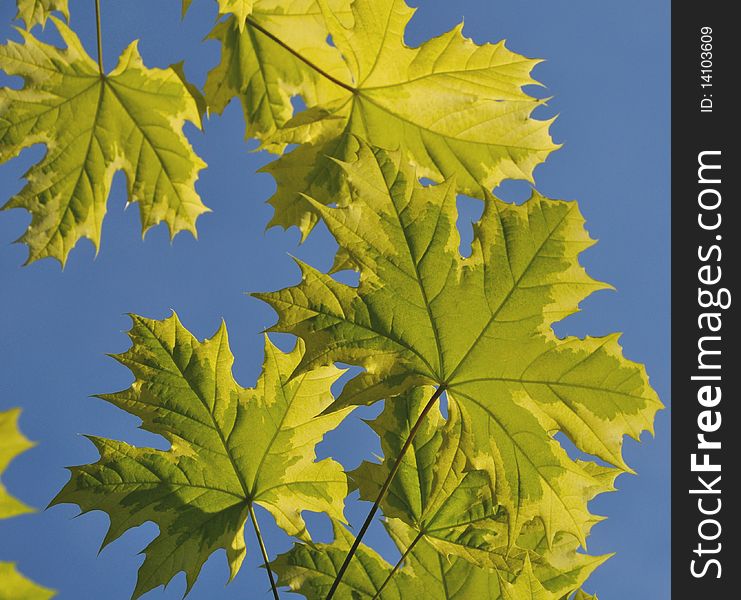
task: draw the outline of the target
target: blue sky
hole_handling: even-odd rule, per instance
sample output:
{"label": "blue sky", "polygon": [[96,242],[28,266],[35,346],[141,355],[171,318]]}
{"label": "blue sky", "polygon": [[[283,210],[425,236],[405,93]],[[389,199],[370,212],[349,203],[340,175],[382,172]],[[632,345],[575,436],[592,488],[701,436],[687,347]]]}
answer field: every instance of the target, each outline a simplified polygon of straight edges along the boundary
{"label": "blue sky", "polygon": [[[233,102],[222,117],[210,118],[203,133],[190,126],[186,131],[198,153],[209,163],[197,187],[212,212],[199,220],[199,241],[183,233],[171,244],[162,225],[141,240],[136,207],[126,210],[122,175],[115,179],[98,258],[87,240],[74,249],[64,272],[49,259],[23,269],[26,247],[11,244],[30,222],[24,211],[0,212],[0,409],[22,406],[22,430],[40,445],[16,460],[3,477],[7,487],[25,502],[43,508],[68,478],[64,466],[94,461],[97,454],[80,433],[101,435],[139,444],[159,443],[137,428],[136,419],[89,395],[126,388],[130,373],[105,355],[127,349],[128,312],[162,319],[173,309],[199,338],[210,336],[225,318],[236,358],[235,376],[244,385],[253,385],[261,363],[261,330],[275,321],[271,310],[244,292],[276,289],[297,282],[298,272],[289,252],[322,269],[330,264],[335,243],[322,227],[301,247],[296,231],[263,230],[273,211],[263,203],[275,189],[271,176],[255,173],[271,156],[247,151],[241,109]],[[600,241],[581,258],[593,277],[614,284],[616,291],[597,293],[582,304],[583,311],[557,326],[558,334],[600,335],[619,330],[627,357],[646,363],[652,382],[667,405],[669,399],[669,0],[605,2],[589,0],[420,1],[406,40],[414,45],[465,20],[464,33],[480,43],[505,39],[512,50],[547,60],[534,71],[552,99],[542,115],[560,114],[551,132],[565,146],[535,171],[538,189],[551,197],[578,200],[592,236]],[[657,417],[655,440],[646,435],[642,444],[626,441],[626,457],[638,475],[620,477],[617,494],[605,495],[592,504],[592,511],[610,518],[595,528],[588,544],[592,553],[618,552],[590,578],[586,588],[604,600],[669,599],[669,418],[666,410]],[[151,524],[138,528],[97,554],[108,520],[101,512],[74,519],[76,507],[64,506],[0,523],[0,560],[14,560],[25,574],[60,591],[59,599],[129,598],[141,558],[137,554],[157,532]],[[199,84],[218,59],[218,44],[202,41],[216,15],[213,0],[197,0],[184,22],[179,19],[179,0],[102,0],[105,64],[111,69],[120,51],[136,37],[147,66],[165,66],[185,58],[188,75]],[[192,599],[270,598],[252,534],[247,531],[248,557],[237,579],[226,588],[227,569],[223,552],[209,559],[191,595]],[[319,448],[322,455],[334,454],[350,469],[377,449],[377,442],[360,420],[376,410],[358,411]],[[44,153],[35,147],[0,169],[0,204],[21,188],[21,174]],[[72,23],[90,52],[96,47],[92,0],[71,0]],[[287,550],[291,543],[260,513],[271,554]],[[181,598],[185,586],[182,574],[164,591],[155,589],[146,598]],[[2,38],[18,36],[12,29],[13,2],[1,3]],[[527,184],[505,183],[499,191],[505,199],[517,201],[529,194]],[[480,207],[473,200],[461,199],[463,232]],[[393,558],[389,544],[377,529],[367,540]],[[348,517],[358,526],[367,507],[353,502]],[[326,539],[325,522],[313,518],[319,539]],[[51,25],[43,35],[55,40]]]}

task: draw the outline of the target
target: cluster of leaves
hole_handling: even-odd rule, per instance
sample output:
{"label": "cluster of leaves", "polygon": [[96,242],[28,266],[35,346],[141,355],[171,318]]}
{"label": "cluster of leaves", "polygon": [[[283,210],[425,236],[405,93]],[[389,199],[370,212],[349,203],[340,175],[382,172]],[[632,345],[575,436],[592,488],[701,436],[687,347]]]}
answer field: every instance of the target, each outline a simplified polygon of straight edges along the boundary
{"label": "cluster of leaves", "polygon": [[[31,581],[18,572],[14,564],[6,562],[0,562],[0,600],[48,600],[54,596],[54,592]],[[19,409],[11,409],[0,413],[0,476],[4,472],[11,461],[20,454],[33,447],[33,443],[26,439],[19,430],[17,424],[20,413]],[[0,481],[0,520],[32,512],[32,509],[9,494]]]}
{"label": "cluster of leaves", "polygon": [[[533,195],[521,206],[505,203],[489,192],[506,178],[532,180],[533,169],[556,148],[549,134],[550,121],[531,117],[542,102],[523,91],[537,62],[512,52],[503,43],[476,45],[458,27],[413,49],[403,39],[413,11],[401,0],[218,0],[220,18],[210,36],[222,43],[221,62],[209,73],[202,93],[186,80],[182,67],[146,68],[133,42],[110,73],[86,53],[74,32],[50,11],[67,14],[66,0],[19,0],[19,14],[28,29],[51,18],[66,47],[51,46],[22,30],[23,41],[0,46],[5,72],[25,79],[22,90],[0,89],[0,162],[36,143],[46,144],[46,156],[26,174],[27,186],[5,206],[27,208],[33,219],[22,239],[29,247],[29,261],[51,256],[63,263],[80,237],[98,244],[112,177],[119,168],[127,174],[129,201],[139,203],[143,231],[164,220],[172,233],[195,230],[196,218],[206,210],[194,187],[204,163],[192,150],[181,128],[240,100],[248,136],[279,157],[265,168],[277,181],[272,225],[299,227],[305,237],[321,218],[341,247],[329,274],[300,262],[302,282],[281,291],[257,294],[279,314],[273,330],[299,338],[292,352],[281,353],[266,336],[264,369],[255,389],[242,388],[234,379],[226,328],[200,343],[173,316],[161,322],[133,316],[130,350],[116,357],[136,378],[130,389],[100,397],[141,419],[144,428],[170,442],[164,451],[91,436],[101,456],[97,463],[71,468],[71,479],[53,501],[107,512],[111,521],[104,545],[146,521],[157,523],[160,534],[147,546],[134,593],[134,599],[185,572],[189,591],[210,554],[224,548],[234,578],[246,554],[244,528],[250,520],[266,564],[270,561],[253,508],[262,506],[297,544],[267,568],[275,597],[282,584],[312,600],[440,598],[506,600],[588,600],[580,586],[605,558],[581,551],[597,518],[587,504],[629,468],[622,459],[622,438],[649,431],[660,404],[642,366],[624,359],[616,334],[600,338],[557,338],[551,325],[574,312],[589,293],[609,287],[592,279],[579,264],[578,255],[592,244],[576,204]],[[381,402],[385,410],[370,425],[380,438],[384,457],[347,473],[335,459],[316,460],[315,446],[357,406]],[[393,566],[347,532],[343,515],[344,500],[353,491],[379,506],[402,558]],[[469,257],[459,254],[456,194],[474,195],[485,204]],[[313,544],[301,513],[306,510],[328,514],[335,529],[334,543]],[[363,367],[335,399],[330,389],[341,374],[336,362]],[[333,275],[346,268],[359,271],[359,286],[342,285]],[[556,438],[560,433],[592,460],[571,457]],[[306,108],[297,112],[291,99],[298,94]]]}

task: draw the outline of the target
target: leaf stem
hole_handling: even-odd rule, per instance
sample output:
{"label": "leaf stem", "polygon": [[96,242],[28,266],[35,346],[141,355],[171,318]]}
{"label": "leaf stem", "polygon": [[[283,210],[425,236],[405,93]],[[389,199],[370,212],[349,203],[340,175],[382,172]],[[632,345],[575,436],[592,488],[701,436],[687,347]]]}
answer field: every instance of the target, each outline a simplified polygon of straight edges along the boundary
{"label": "leaf stem", "polygon": [[254,528],[263,559],[265,568],[270,582],[272,592],[275,600],[280,600],[275,580],[272,572],[270,568],[268,553],[258,523],[252,503],[249,503],[249,515]]}
{"label": "leaf stem", "polygon": [[95,0],[96,25],[97,41],[97,57],[100,76],[104,78],[103,55],[102,45],[101,24],[101,19],[100,0]]}
{"label": "leaf stem", "polygon": [[392,570],[381,585],[371,600],[377,600],[380,596],[386,586],[401,566],[410,552],[411,552],[416,545],[423,536],[423,532],[419,532],[409,546],[402,555],[395,565]]}
{"label": "leaf stem", "polygon": [[331,600],[339,585],[341,580],[379,508],[381,503],[387,492],[401,465],[403,459],[422,423],[426,416],[445,390],[446,385],[440,385],[436,390],[418,417],[401,449],[399,454],[383,484],[373,505],[342,564],[328,593],[326,600]]}
{"label": "leaf stem", "polygon": [[292,48],[279,38],[266,29],[249,16],[246,19],[246,24],[258,31],[279,45],[301,61],[331,82],[345,89],[353,94],[357,93],[356,88],[338,79],[304,57],[297,51]]}

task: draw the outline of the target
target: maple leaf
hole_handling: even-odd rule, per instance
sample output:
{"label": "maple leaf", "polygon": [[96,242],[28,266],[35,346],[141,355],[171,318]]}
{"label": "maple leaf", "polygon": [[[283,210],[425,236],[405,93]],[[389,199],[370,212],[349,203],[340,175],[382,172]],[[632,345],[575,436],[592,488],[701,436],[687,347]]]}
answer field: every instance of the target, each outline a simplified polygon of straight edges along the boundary
{"label": "maple leaf", "polygon": [[224,325],[212,338],[200,343],[173,316],[161,322],[134,316],[130,334],[132,348],[115,358],[133,371],[136,379],[129,390],[100,397],[142,419],[144,429],[161,435],[172,445],[168,451],[134,447],[123,442],[91,437],[101,456],[98,463],[71,468],[72,477],[51,504],[76,503],[83,511],[104,510],[112,519],[103,546],[131,528],[151,520],[159,526],[160,534],[145,550],[146,558],[139,572],[134,598],[170,581],[180,570],[186,572],[187,590],[191,589],[205,560],[220,547],[226,550],[232,578],[237,574],[245,555],[244,526],[252,505],[263,506],[288,534],[310,540],[301,511],[327,512],[332,518],[341,519],[348,483],[340,465],[331,459],[315,461],[314,446],[343,419],[344,414],[314,417],[333,401],[329,388],[342,372],[331,366],[288,380],[304,352],[301,343],[289,354],[281,353],[266,337],[264,369],[255,389],[241,388],[232,377],[233,360]]}
{"label": "maple leaf", "polygon": [[534,575],[530,561],[526,558],[524,566],[521,572],[513,582],[501,581],[502,600],[556,600],[556,596],[552,593],[545,589],[538,579]]}
{"label": "maple leaf", "polygon": [[[240,29],[243,29],[246,19],[252,12],[255,4],[260,2],[260,0],[217,0],[219,15],[225,15],[232,14],[236,17]],[[181,14],[184,18],[192,3],[192,0],[182,0],[181,5]]]}
{"label": "maple leaf", "polygon": [[[400,519],[444,555],[455,555],[485,566],[493,561],[492,566],[501,565],[501,558],[494,553],[494,548],[507,546],[507,529],[492,494],[486,472],[472,469],[469,460],[473,452],[471,434],[456,405],[451,403],[448,419],[444,420],[439,410],[433,410],[425,416],[409,450],[405,453],[398,471],[381,503],[385,517]],[[384,460],[380,464],[366,461],[348,474],[360,491],[360,499],[372,502],[379,496],[380,490],[432,391],[429,387],[414,388],[395,401],[387,403],[382,413],[368,425],[380,436]]]}
{"label": "maple leaf", "polygon": [[234,14],[240,29],[243,29],[247,16],[251,14],[256,0],[218,0],[219,14],[223,15],[228,14]]}
{"label": "maple leaf", "polygon": [[9,42],[0,47],[0,59],[7,74],[22,76],[25,82],[23,89],[0,88],[0,162],[8,161],[30,146],[41,143],[47,148],[45,158],[26,173],[27,185],[2,208],[24,208],[32,214],[31,224],[20,240],[29,246],[29,263],[49,255],[64,264],[71,249],[81,237],[88,237],[98,249],[111,180],[116,171],[122,170],[126,173],[129,202],[138,202],[143,233],[162,220],[167,223],[171,235],[184,230],[195,234],[195,220],[206,210],[194,188],[198,172],[206,165],[193,151],[182,131],[185,121],[200,123],[196,102],[173,69],[148,69],[143,64],[135,42],[123,51],[116,69],[102,76],[95,61],[86,53],[77,36],[66,24],[52,16],[53,21],[66,46],[62,49],[41,42],[28,32],[20,31],[24,43]]}
{"label": "maple leaf", "polygon": [[[345,67],[338,50],[325,43],[328,31],[320,9],[315,0],[256,0],[247,20],[234,17],[218,23],[208,37],[219,41],[222,49],[220,62],[208,75],[204,90],[209,111],[220,115],[232,98],[240,98],[247,126],[246,137],[255,137],[263,141],[266,148],[278,152],[285,148],[285,143],[270,142],[270,137],[293,116],[292,96],[300,94],[309,104],[338,97],[342,90],[311,66],[321,63],[325,74],[341,73]],[[330,0],[329,5],[334,14],[350,15],[350,0]]]}
{"label": "maple leaf", "polygon": [[[0,562],[0,600],[47,600],[55,595],[54,591],[45,588],[31,581],[18,572],[14,564],[6,562]],[[20,431],[17,424],[20,413],[20,409],[12,409],[7,411],[0,411],[0,476],[4,472],[11,461],[20,454],[36,445],[29,441]],[[31,512],[32,509],[9,494],[0,481],[0,520]]]}
{"label": "maple leaf", "polygon": [[649,384],[644,367],[623,358],[617,336],[557,339],[550,325],[576,311],[581,299],[607,286],[590,278],[578,262],[579,253],[592,245],[576,203],[545,199],[535,192],[522,206],[508,204],[488,195],[482,219],[475,225],[471,257],[463,258],[459,251],[455,187],[451,183],[423,188],[401,153],[388,154],[362,145],[357,161],[344,165],[352,200],[335,209],[311,201],[344,251],[360,269],[359,287],[347,286],[299,261],[303,274],[301,284],[274,293],[255,294],[273,306],[280,318],[272,330],[294,334],[306,340],[307,350],[296,373],[337,361],[365,367],[365,371],[347,383],[332,409],[390,398],[418,385],[437,385],[468,414],[475,452],[471,465],[490,473],[497,502],[508,511],[511,541],[528,519],[542,518],[550,540],[557,531],[570,532],[583,543],[594,519],[587,510],[587,501],[609,487],[580,462],[570,458],[553,435],[561,430],[579,449],[628,471],[621,453],[624,434],[639,440],[642,430],[652,430],[653,416],[662,405]]}
{"label": "maple leaf", "polygon": [[16,0],[18,13],[17,11],[16,19],[23,20],[26,30],[30,30],[34,26],[39,24],[43,27],[50,16],[53,12],[58,11],[69,21],[69,15],[68,0]]}
{"label": "maple leaf", "polygon": [[[301,594],[309,600],[324,600],[338,572],[338,568],[351,546],[354,538],[340,523],[333,521],[334,541],[328,544],[296,544],[287,552],[279,555],[270,563],[271,569],[279,575],[279,585],[289,586],[292,591]],[[334,597],[340,600],[368,600],[374,598],[393,568],[376,551],[361,543],[353,561],[345,573]],[[402,600],[424,597],[422,583],[407,572],[398,571],[380,593],[380,600]],[[434,598],[439,586],[429,588],[427,596]]]}
{"label": "maple leaf", "polygon": [[[450,403],[447,421],[434,409],[425,416],[381,504],[384,516],[402,521],[415,538],[400,542],[400,551],[407,552],[423,540],[447,561],[454,555],[482,567],[494,568],[507,574],[522,571],[526,560],[533,560],[539,577],[559,593],[570,592],[583,583],[589,574],[610,556],[590,556],[576,552],[578,543],[573,536],[566,535],[549,542],[542,525],[535,521],[526,525],[514,545],[508,541],[506,515],[496,504],[485,472],[471,469],[468,457],[472,455],[471,435],[456,403]],[[369,424],[380,437],[384,460],[380,464],[365,462],[349,474],[359,489],[361,499],[372,502],[379,496],[379,492],[431,393],[431,388],[414,388],[394,401],[387,403],[381,415]],[[603,477],[605,489],[611,487],[617,473],[612,469],[594,466],[594,477]]]}
{"label": "maple leaf", "polygon": [[[421,540],[405,557],[404,566],[392,574],[393,568],[371,548],[362,543],[341,582],[334,597],[340,600],[406,600],[410,598],[428,598],[432,600],[553,600],[573,591],[601,561],[574,567],[580,574],[573,581],[581,582],[564,585],[565,581],[548,580],[553,567],[539,569],[531,564],[529,554],[525,554],[516,571],[479,567],[460,557],[446,558],[426,540]],[[337,571],[354,538],[339,523],[333,523],[335,539],[331,544],[297,545],[271,562],[271,567],[279,576],[279,582],[310,600],[323,600],[336,576]],[[384,524],[400,552],[404,552],[415,537],[415,532],[399,520],[391,519]]]}
{"label": "maple leaf", "polygon": [[353,136],[359,136],[375,146],[391,150],[401,149],[407,159],[417,166],[417,175],[437,181],[453,177],[458,191],[478,197],[507,178],[532,180],[532,170],[556,148],[548,132],[552,120],[531,119],[532,111],[543,104],[523,91],[524,86],[538,83],[529,74],[538,62],[507,50],[503,42],[478,46],[462,35],[462,25],[413,49],[404,44],[404,31],[414,11],[402,0],[354,0],[351,20],[336,14],[326,0],[319,0],[333,44],[344,59],[344,70],[338,71],[334,61],[327,67],[319,60],[308,60],[315,70],[334,83],[334,96],[306,102],[310,109],[284,124],[270,141],[302,145],[263,169],[275,177],[278,189],[269,202],[276,208],[271,225],[299,225],[305,236],[318,218],[301,194],[324,199],[340,196],[345,180],[330,158],[346,160],[356,151]]}

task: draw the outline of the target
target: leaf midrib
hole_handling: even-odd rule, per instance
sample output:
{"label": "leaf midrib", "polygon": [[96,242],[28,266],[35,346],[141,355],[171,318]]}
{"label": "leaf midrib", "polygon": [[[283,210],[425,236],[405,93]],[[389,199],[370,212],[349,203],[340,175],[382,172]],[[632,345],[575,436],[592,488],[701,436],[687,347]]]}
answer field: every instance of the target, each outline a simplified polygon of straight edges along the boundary
{"label": "leaf midrib", "polygon": [[[285,385],[282,376],[280,382],[280,391],[285,403],[286,408],[278,424],[274,423],[275,429],[268,444],[266,445],[265,450],[259,464],[255,470],[255,480],[252,487],[251,494],[252,501],[256,500],[258,496],[257,491],[260,472],[267,458],[274,443],[282,429],[291,407],[301,387],[306,376],[306,372],[297,377],[296,386],[291,395],[290,402],[286,394]],[[277,364],[277,360],[273,346],[269,344],[271,355],[273,362]],[[263,489],[261,494],[267,493]]]}
{"label": "leaf midrib", "polygon": [[[224,453],[232,466],[235,475],[244,493],[244,500],[249,503],[250,495],[247,485],[230,452],[225,438],[220,428],[217,423],[214,415],[208,405],[208,403],[192,385],[186,375],[177,363],[174,357],[156,333],[145,320],[139,320],[142,324],[150,333],[152,337],[160,346],[170,358],[172,363],[176,368],[195,396],[199,400],[206,411],[209,415],[213,425],[213,429],[217,435],[224,449]],[[223,341],[219,339],[219,354],[221,351]]]}
{"label": "leaf midrib", "polygon": [[[333,76],[318,65],[304,56],[290,45],[261,25],[249,15],[246,20],[246,24],[257,30],[283,48],[318,74],[334,84],[344,89],[354,96],[364,99],[393,117],[430,132],[451,139],[458,139],[452,136],[426,128],[391,110],[367,93],[379,90],[386,90],[407,85],[430,77],[451,76],[460,73],[460,69],[449,71],[440,71],[426,74],[404,81],[381,85],[363,87],[363,84],[376,69],[375,63],[365,80],[360,85],[354,86]],[[489,142],[478,142],[474,140],[465,140],[471,143],[506,147],[532,151],[544,150],[541,148],[509,144],[496,144]],[[532,105],[538,103],[537,99],[510,99],[506,102]],[[493,68],[492,64],[488,66],[470,70],[466,69],[464,73],[472,73],[483,72]],[[514,61],[506,65],[528,62],[529,58],[518,61]],[[380,56],[380,52],[376,58],[376,63]],[[388,27],[383,32],[386,34]]]}
{"label": "leaf midrib", "polygon": [[[562,226],[566,219],[571,213],[574,205],[568,205],[568,209],[564,213],[556,224],[547,234],[541,243],[533,253],[527,264],[523,269],[521,273],[513,282],[512,286],[509,290],[469,348],[462,356],[457,365],[447,377],[447,380],[452,386],[454,377],[478,344],[488,329],[494,323],[496,318],[508,303],[512,296],[519,287],[519,285],[532,266],[534,262],[548,242]],[[500,220],[503,231],[504,229],[504,223]],[[510,252],[507,249],[507,255],[509,259]],[[496,201],[491,204],[496,207]],[[497,208],[497,217],[500,217],[499,213]]]}

